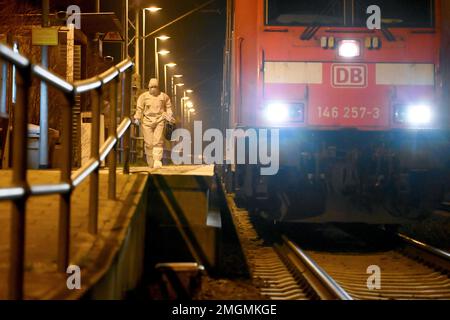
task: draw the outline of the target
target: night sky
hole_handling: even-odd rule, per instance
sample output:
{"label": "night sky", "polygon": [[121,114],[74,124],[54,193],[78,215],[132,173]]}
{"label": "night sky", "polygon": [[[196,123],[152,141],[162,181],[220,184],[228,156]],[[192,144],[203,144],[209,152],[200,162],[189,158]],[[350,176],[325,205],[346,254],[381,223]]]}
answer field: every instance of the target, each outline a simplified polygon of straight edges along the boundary
{"label": "night sky", "polygon": [[[204,127],[218,127],[220,123],[220,106],[222,82],[222,71],[223,51],[225,40],[226,8],[226,0],[218,0],[197,12],[183,19],[158,33],[172,37],[167,42],[160,42],[160,49],[166,49],[171,51],[170,56],[161,58],[160,65],[173,61],[177,63],[176,72],[185,75],[182,82],[186,84],[185,89],[191,89],[195,91],[193,98],[196,105],[198,117],[205,121]],[[147,14],[147,33],[155,30],[187,12],[207,2],[209,0],[141,0],[142,7],[155,5],[164,9],[155,14]],[[154,41],[152,36],[147,43],[147,56],[149,60],[147,67],[147,75],[154,75]],[[115,1],[105,1],[102,5],[102,11],[108,11]]]}
{"label": "night sky", "polygon": [[[160,49],[166,49],[172,51],[169,56],[160,61],[160,65],[173,61],[177,63],[176,72],[185,75],[182,82],[186,84],[185,89],[189,88],[195,90],[193,97],[199,117],[204,121],[204,127],[218,127],[220,123],[220,108],[222,81],[223,50],[225,41],[226,13],[226,0],[215,0],[212,4],[161,31],[158,35],[167,34],[171,39],[160,45]],[[157,29],[187,12],[209,1],[207,0],[130,0],[130,6],[139,1],[141,7],[156,6],[164,9],[155,14],[147,14],[147,31],[150,32]],[[64,10],[68,5],[75,4],[80,5],[82,12],[95,12],[95,0],[50,0],[51,12]],[[116,12],[119,19],[121,19],[120,10],[124,0],[101,0],[101,12]],[[148,61],[146,75],[154,75],[154,41],[152,36],[147,43]],[[27,0],[39,8],[42,0]],[[108,46],[106,45],[104,55],[108,55]]]}

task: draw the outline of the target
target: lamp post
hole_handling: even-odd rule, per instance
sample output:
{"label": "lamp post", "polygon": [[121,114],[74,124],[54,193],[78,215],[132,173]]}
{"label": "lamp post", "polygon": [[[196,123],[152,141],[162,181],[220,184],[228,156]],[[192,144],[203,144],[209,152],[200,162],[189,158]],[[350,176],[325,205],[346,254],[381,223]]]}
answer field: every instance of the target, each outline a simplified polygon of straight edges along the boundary
{"label": "lamp post", "polygon": [[176,112],[179,112],[180,118],[182,117],[181,106],[180,107],[179,111],[178,108],[178,97],[177,88],[180,88],[184,86],[184,83],[179,83],[175,85],[174,93],[174,97],[175,105]]}
{"label": "lamp post", "polygon": [[188,124],[190,124],[192,119],[191,118],[191,113],[192,115],[193,116],[195,112],[195,108],[193,107],[189,109],[188,110]]}
{"label": "lamp post", "polygon": [[180,79],[184,76],[180,74],[176,74],[171,77],[171,96],[174,97],[175,97],[175,79]]}
{"label": "lamp post", "polygon": [[190,119],[191,121],[190,114],[192,109],[194,109],[194,105],[192,101],[190,100],[186,102],[187,111],[186,109],[187,115],[187,127],[190,127]]}
{"label": "lamp post", "polygon": [[177,64],[172,62],[172,63],[165,64],[164,67],[164,83],[165,93],[167,93],[167,68],[174,68]]}
{"label": "lamp post", "polygon": [[155,78],[159,80],[159,55],[166,55],[171,52],[166,50],[158,51],[158,40],[165,41],[171,38],[165,35],[161,35],[163,36],[156,37],[154,38],[155,42]]}
{"label": "lamp post", "polygon": [[[186,123],[185,119],[186,115],[185,117],[185,102],[191,98],[185,96],[183,97],[181,99],[181,107],[180,105],[181,111],[181,118],[182,118],[181,122],[184,128],[185,125],[185,121]],[[185,95],[185,91],[184,94]]]}
{"label": "lamp post", "polygon": [[184,92],[182,100],[182,113],[183,123],[187,122],[186,121],[186,109],[185,111],[186,105],[186,101],[190,100],[190,97],[187,95],[193,93],[193,90],[189,89],[185,89]]}
{"label": "lamp post", "polygon": [[146,80],[145,78],[146,72],[146,39],[147,41],[146,34],[146,12],[148,11],[151,13],[155,13],[163,9],[161,8],[152,6],[152,7],[145,8],[142,10],[143,22],[143,35],[142,39],[143,43],[143,61],[142,66],[143,64],[142,70],[143,68],[142,75],[142,80],[145,87]]}

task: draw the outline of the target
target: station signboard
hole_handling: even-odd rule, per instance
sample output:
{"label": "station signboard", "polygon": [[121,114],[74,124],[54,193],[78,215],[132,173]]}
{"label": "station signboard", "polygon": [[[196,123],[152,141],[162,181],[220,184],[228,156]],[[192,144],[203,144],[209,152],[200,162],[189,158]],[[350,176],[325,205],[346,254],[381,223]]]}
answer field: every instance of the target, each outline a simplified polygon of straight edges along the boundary
{"label": "station signboard", "polygon": [[42,28],[38,27],[40,28],[33,28],[32,31],[32,45],[45,46],[57,46],[58,44],[58,28]]}

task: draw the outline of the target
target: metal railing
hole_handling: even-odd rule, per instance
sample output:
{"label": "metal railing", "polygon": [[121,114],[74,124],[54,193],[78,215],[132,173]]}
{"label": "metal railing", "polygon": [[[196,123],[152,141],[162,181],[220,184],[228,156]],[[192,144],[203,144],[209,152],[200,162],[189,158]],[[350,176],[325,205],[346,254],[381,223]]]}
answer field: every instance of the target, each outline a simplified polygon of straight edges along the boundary
{"label": "metal railing", "polygon": [[[129,174],[130,133],[131,119],[131,75],[133,64],[130,59],[125,60],[101,74],[86,80],[70,83],[38,65],[31,64],[29,60],[0,43],[0,58],[3,64],[10,63],[16,67],[16,103],[14,108],[12,143],[13,148],[12,163],[12,183],[10,187],[0,187],[0,201],[9,199],[12,203],[10,247],[10,261],[8,295],[9,299],[22,299],[24,292],[25,226],[25,217],[27,200],[30,196],[51,195],[59,194],[59,213],[57,266],[59,272],[65,272],[69,264],[71,200],[72,191],[89,176],[89,216],[88,231],[92,234],[96,234],[98,230],[99,170],[102,162],[108,157],[109,176],[108,181],[108,199],[116,198],[116,182],[117,148],[119,140],[123,138],[124,165],[123,174]],[[61,137],[62,159],[60,182],[56,184],[29,185],[27,178],[27,135],[29,98],[32,76],[40,79],[64,94],[67,103],[62,108],[62,133]],[[72,112],[77,94],[93,92],[92,109],[91,142],[90,159],[77,172],[72,173]],[[102,146],[100,146],[100,117],[105,89],[109,89],[110,101],[110,117],[109,128],[108,137]],[[122,120],[117,127],[117,112],[119,105],[121,101]]]}

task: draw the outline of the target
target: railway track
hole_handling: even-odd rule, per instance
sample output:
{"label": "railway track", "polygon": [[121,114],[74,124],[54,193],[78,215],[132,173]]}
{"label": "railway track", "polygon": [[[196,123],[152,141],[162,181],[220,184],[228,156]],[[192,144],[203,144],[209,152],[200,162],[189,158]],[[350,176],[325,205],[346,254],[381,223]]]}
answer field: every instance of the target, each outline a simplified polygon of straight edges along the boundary
{"label": "railway track", "polygon": [[[237,228],[241,244],[244,250],[251,273],[254,280],[260,288],[261,294],[273,300],[281,300],[302,299],[307,300],[326,299],[350,300],[357,299],[369,300],[410,299],[450,299],[450,254],[399,234],[400,245],[391,250],[373,252],[331,252],[304,250],[283,235],[281,244],[273,245],[265,242],[258,235],[251,221],[247,211],[236,207],[233,200],[229,198],[229,203],[233,213],[233,220]],[[368,284],[368,280],[371,275],[368,268],[374,266],[380,269],[380,280],[378,289]]]}
{"label": "railway track", "polygon": [[[388,251],[369,253],[334,253],[307,251],[306,253],[324,269],[326,273],[336,281],[352,298],[365,300],[374,299],[380,300],[401,299],[450,299],[450,254],[434,248],[402,235],[399,235],[403,243],[397,248]],[[369,266],[379,267],[380,273],[380,279],[379,288],[369,289],[368,280],[371,274],[367,270]]]}
{"label": "railway track", "polygon": [[307,300],[330,299],[352,299],[327,274],[293,244],[287,240],[283,246],[267,244],[258,235],[251,221],[247,211],[236,207],[233,200],[230,196],[227,201],[232,212],[232,218],[237,230],[240,242],[245,254],[250,271],[254,281],[258,286],[262,295],[272,300]]}

